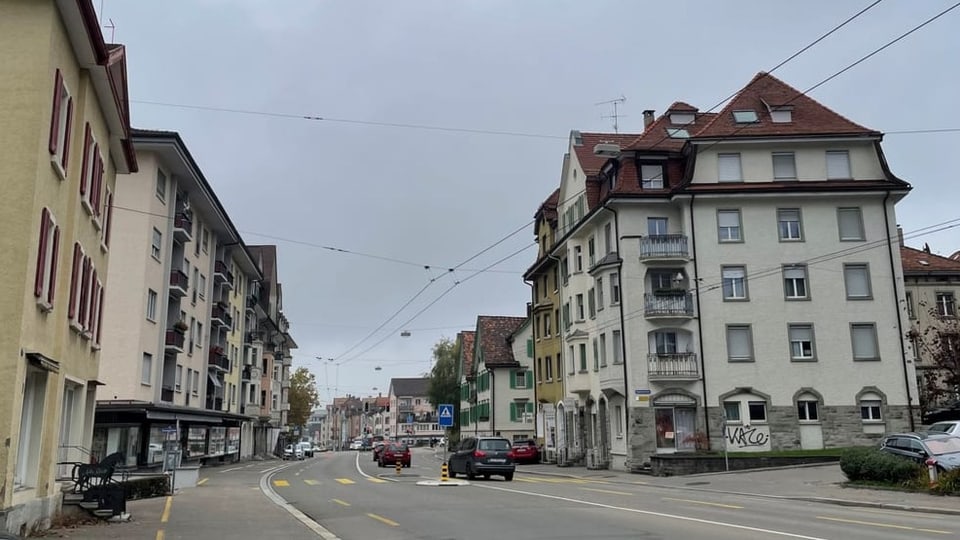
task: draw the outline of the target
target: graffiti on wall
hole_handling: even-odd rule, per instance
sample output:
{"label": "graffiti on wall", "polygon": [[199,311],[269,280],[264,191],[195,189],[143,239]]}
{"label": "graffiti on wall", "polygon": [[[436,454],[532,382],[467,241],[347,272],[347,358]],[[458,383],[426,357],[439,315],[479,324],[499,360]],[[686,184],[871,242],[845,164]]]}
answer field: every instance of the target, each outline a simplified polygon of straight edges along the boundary
{"label": "graffiti on wall", "polygon": [[726,427],[725,431],[726,435],[727,448],[748,451],[760,451],[769,449],[770,435],[768,426],[739,426],[731,425]]}

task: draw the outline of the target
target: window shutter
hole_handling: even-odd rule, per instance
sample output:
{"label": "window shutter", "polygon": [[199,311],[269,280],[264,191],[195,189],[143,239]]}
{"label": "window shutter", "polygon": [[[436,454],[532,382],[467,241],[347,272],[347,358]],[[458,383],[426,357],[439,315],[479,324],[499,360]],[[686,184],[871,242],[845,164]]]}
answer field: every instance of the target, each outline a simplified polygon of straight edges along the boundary
{"label": "window shutter", "polygon": [[62,72],[58,69],[56,71],[53,98],[52,114],[48,147],[50,154],[56,154],[58,147],[59,117],[60,115],[60,104],[63,88]]}
{"label": "window shutter", "polygon": [[109,248],[110,241],[112,221],[113,199],[113,193],[108,191],[105,203],[106,222],[104,226],[104,244]]}
{"label": "window shutter", "polygon": [[96,325],[97,323],[96,331],[95,342],[99,345],[101,341],[102,325],[103,311],[104,292],[105,288],[102,286],[100,286],[99,292],[97,320]]}
{"label": "window shutter", "polygon": [[525,412],[533,414],[532,413],[534,412],[533,403],[531,402],[527,402],[525,407],[526,411]]}
{"label": "window shutter", "polygon": [[97,162],[98,163],[97,176],[96,189],[94,193],[95,199],[94,209],[97,216],[101,216],[101,205],[103,198],[103,184],[104,162],[102,156],[98,155]]}
{"label": "window shutter", "polygon": [[56,283],[57,279],[60,235],[60,230],[58,226],[54,228],[53,239],[53,244],[51,252],[50,273],[48,284],[47,298],[47,302],[52,305],[55,297]]}
{"label": "window shutter", "polygon": [[35,284],[34,293],[37,298],[41,297],[43,293],[46,259],[47,245],[47,234],[50,224],[49,210],[44,207],[41,214],[40,231],[40,236],[38,246],[38,252],[35,275]]}
{"label": "window shutter", "polygon": [[511,370],[510,375],[510,388],[515,390],[516,386],[516,371]]}
{"label": "window shutter", "polygon": [[532,358],[534,353],[533,346],[534,346],[533,341],[532,339],[528,339],[527,342],[527,356],[528,358]]}
{"label": "window shutter", "polygon": [[850,169],[849,154],[847,151],[828,151],[826,154],[827,179],[848,179],[852,177]]}
{"label": "window shutter", "polygon": [[89,287],[88,306],[86,310],[86,320],[82,322],[85,329],[92,329],[92,324],[94,323],[96,314],[94,313],[96,300],[98,295],[97,284],[97,272],[92,263],[92,259],[88,259],[90,262],[91,273],[89,278],[90,282]]}
{"label": "window shutter", "polygon": [[79,285],[80,289],[77,322],[83,328],[87,320],[87,307],[89,296],[89,292],[88,288],[89,284],[89,276],[90,266],[88,257],[84,257],[82,265],[82,271]]}
{"label": "window shutter", "polygon": [[718,165],[719,181],[742,181],[741,163],[739,154],[720,154],[718,157]]}
{"label": "window shutter", "polygon": [[87,175],[88,167],[93,165],[89,163],[90,156],[91,132],[91,128],[89,123],[85,123],[85,132],[83,150],[82,163],[80,179],[80,191],[81,195],[85,194],[87,183]]}
{"label": "window shutter", "polygon": [[740,217],[738,211],[726,211],[722,210],[718,212],[718,223],[720,227],[740,227]]}
{"label": "window shutter", "polygon": [[74,246],[69,295],[70,295],[68,303],[68,316],[71,320],[76,316],[77,300],[76,296],[80,271],[80,265],[82,258],[82,249],[78,241]]}
{"label": "window shutter", "polygon": [[511,402],[510,405],[510,420],[515,422],[516,421],[518,416],[517,411],[517,403],[515,402]]}
{"label": "window shutter", "polygon": [[68,166],[69,152],[70,148],[71,126],[72,122],[73,104],[73,100],[72,97],[68,99],[66,120],[63,143],[64,147],[62,155],[61,164],[65,173]]}

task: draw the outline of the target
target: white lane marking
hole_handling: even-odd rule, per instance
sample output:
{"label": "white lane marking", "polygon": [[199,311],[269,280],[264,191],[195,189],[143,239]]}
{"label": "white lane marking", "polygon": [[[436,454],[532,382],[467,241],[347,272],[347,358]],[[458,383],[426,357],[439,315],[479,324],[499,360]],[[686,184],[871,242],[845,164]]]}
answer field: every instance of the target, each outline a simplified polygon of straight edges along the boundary
{"label": "white lane marking", "polygon": [[295,507],[288,503],[273,490],[271,486],[271,478],[281,469],[294,464],[278,466],[274,471],[262,474],[259,482],[261,492],[271,500],[275,504],[286,510],[313,532],[325,540],[342,540],[328,530]]}
{"label": "white lane marking", "polygon": [[807,540],[828,540],[824,538],[809,536],[743,525],[665,513],[611,505],[565,497],[525,491],[480,484],[472,484],[478,487],[486,489],[490,489],[524,495],[528,495],[597,507],[640,514],[718,526],[782,536]]}
{"label": "white lane marking", "polygon": [[224,470],[218,472],[222,473],[225,473],[243,469],[245,467],[237,467],[228,469]]}
{"label": "white lane marking", "polygon": [[372,478],[374,477],[364,472],[361,468],[359,464],[360,459],[360,455],[359,451],[356,455],[355,463],[356,469],[360,475],[366,478]]}

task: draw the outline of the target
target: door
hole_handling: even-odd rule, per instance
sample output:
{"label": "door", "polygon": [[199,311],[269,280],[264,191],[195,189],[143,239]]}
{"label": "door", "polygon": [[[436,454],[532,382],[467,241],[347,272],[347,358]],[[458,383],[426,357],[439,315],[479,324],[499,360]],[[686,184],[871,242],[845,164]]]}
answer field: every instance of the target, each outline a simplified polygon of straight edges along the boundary
{"label": "door", "polygon": [[696,440],[695,436],[696,428],[696,422],[695,409],[691,408],[678,408],[674,409],[677,449],[683,451],[692,451],[696,450]]}
{"label": "door", "polygon": [[663,217],[651,217],[647,219],[648,225],[648,236],[663,236],[668,234],[668,219]]}
{"label": "door", "polygon": [[657,447],[657,453],[672,453],[678,451],[692,451],[696,449],[695,433],[696,429],[696,413],[695,408],[685,407],[655,407],[655,416]]}

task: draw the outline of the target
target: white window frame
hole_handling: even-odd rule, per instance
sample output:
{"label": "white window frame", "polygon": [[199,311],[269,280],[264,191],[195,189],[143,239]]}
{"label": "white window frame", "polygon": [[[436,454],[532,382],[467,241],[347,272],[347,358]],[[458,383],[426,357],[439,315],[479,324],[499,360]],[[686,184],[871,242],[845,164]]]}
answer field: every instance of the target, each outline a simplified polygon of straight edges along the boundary
{"label": "white window frame", "polygon": [[[810,300],[810,293],[808,272],[807,265],[797,264],[791,265],[783,265],[782,269],[785,297],[786,300]],[[802,294],[800,294],[802,288]]]}
{"label": "white window frame", "polygon": [[817,361],[814,324],[810,323],[788,323],[788,338],[790,357],[791,361],[798,362],[810,362]]}
{"label": "white window frame", "polygon": [[795,155],[793,151],[787,152],[772,152],[771,157],[772,157],[773,177],[776,180],[797,180],[798,178]]}
{"label": "white window frame", "polygon": [[624,363],[624,357],[622,345],[622,335],[620,330],[613,330],[611,334],[613,355],[613,364],[618,365]]}
{"label": "white window frame", "polygon": [[718,173],[718,182],[722,183],[727,182],[744,182],[743,176],[741,158],[740,153],[717,153]]}
{"label": "white window frame", "polygon": [[611,306],[616,305],[620,303],[620,286],[619,273],[614,272],[610,274],[611,300]]}
{"label": "white window frame", "polygon": [[146,311],[146,319],[152,322],[156,322],[157,304],[158,300],[158,296],[157,292],[151,289],[148,289]]}
{"label": "white window frame", "polygon": [[820,424],[819,411],[819,400],[811,394],[805,393],[798,398],[797,403],[797,420],[802,424]]}
{"label": "white window frame", "polygon": [[641,182],[641,189],[664,189],[664,170],[665,168],[663,164],[651,164],[640,164]]}
{"label": "white window frame", "polygon": [[[843,267],[844,287],[847,300],[872,300],[872,282],[870,272],[869,264],[865,263],[846,263]],[[865,282],[866,294],[851,294],[851,285],[852,279],[861,274]]]}
{"label": "white window frame", "polygon": [[883,416],[882,412],[883,402],[881,398],[874,393],[871,392],[860,397],[858,404],[860,408],[861,423],[874,423],[883,422]]}
{"label": "white window frame", "polygon": [[[742,217],[740,209],[717,209],[718,241],[722,243],[739,243],[743,242],[742,225]],[[730,219],[724,219],[725,216],[731,216],[735,217],[736,225],[730,224]]]}
{"label": "white window frame", "polygon": [[[802,213],[800,208],[777,208],[777,227],[779,240],[782,242],[799,242],[804,241],[802,217]],[[791,219],[795,213],[796,219]]]}
{"label": "white window frame", "polygon": [[153,362],[153,355],[147,352],[143,352],[141,358],[141,379],[140,384],[144,386],[152,386]]}
{"label": "white window frame", "polygon": [[[749,324],[728,324],[726,327],[726,338],[728,362],[752,362],[755,360],[752,335],[752,326]],[[735,354],[732,346],[736,338],[737,333],[741,338],[746,339],[746,345],[748,350],[745,356],[741,354]]]}
{"label": "white window frame", "polygon": [[169,178],[161,168],[158,168],[155,183],[155,194],[158,200],[165,204],[166,202],[167,194],[169,190]]}
{"label": "white window frame", "polygon": [[[858,322],[850,324],[851,342],[851,348],[854,361],[880,361],[880,354],[876,323],[868,323]],[[873,354],[865,355],[863,350],[858,352],[858,339],[868,339],[872,342],[870,346]]]}
{"label": "white window frame", "polygon": [[[722,286],[723,301],[745,301],[749,300],[748,286],[746,266],[742,265],[721,266]],[[739,276],[734,274],[740,274]]]}
{"label": "white window frame", "polygon": [[825,152],[826,170],[826,176],[828,180],[849,180],[853,178],[852,173],[852,169],[848,150],[828,150]]}
{"label": "white window frame", "polygon": [[[850,242],[865,241],[865,232],[861,207],[841,207],[837,209],[838,229],[839,240],[842,242]],[[856,221],[856,231],[845,230],[845,221],[844,216],[851,216],[847,219]],[[848,221],[847,227],[852,226]]]}
{"label": "white window frame", "polygon": [[163,238],[163,233],[154,227],[152,230],[151,245],[151,255],[158,263],[161,259],[162,254]]}

